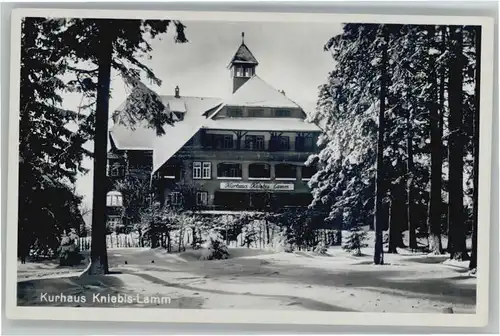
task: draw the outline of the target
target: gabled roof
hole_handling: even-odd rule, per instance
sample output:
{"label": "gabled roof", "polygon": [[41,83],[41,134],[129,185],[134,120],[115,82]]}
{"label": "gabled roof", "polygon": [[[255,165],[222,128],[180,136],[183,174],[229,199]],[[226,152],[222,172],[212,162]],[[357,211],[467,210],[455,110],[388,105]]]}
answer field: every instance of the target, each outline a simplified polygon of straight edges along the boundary
{"label": "gabled roof", "polygon": [[231,60],[229,66],[235,63],[242,63],[249,64],[258,65],[258,62],[247,46],[243,43],[242,43]]}
{"label": "gabled roof", "polygon": [[[162,101],[166,108],[166,113],[178,110],[185,110],[183,119],[175,122],[173,126],[168,125],[164,127],[165,132],[164,136],[157,136],[156,131],[148,126],[145,122],[135,125],[133,129],[120,124],[115,124],[110,130],[110,139],[113,146],[120,150],[153,150],[153,174],[159,169],[195,135],[201,128],[212,129],[217,129],[287,131],[309,132],[320,131],[317,125],[298,118],[228,118],[216,119],[212,118],[225,106],[240,106],[286,108],[302,108],[283,94],[268,84],[255,74],[231,96],[225,101],[217,98],[197,97],[189,97],[161,96]],[[122,107],[117,108],[118,112]]]}
{"label": "gabled roof", "polygon": [[[245,107],[259,107],[282,108],[296,108],[303,109],[299,105],[290,99],[283,93],[274,88],[258,76],[254,75],[228,98],[224,102],[216,111],[207,111],[206,115],[212,118],[215,117],[224,106]],[[306,115],[304,112],[304,118]]]}
{"label": "gabled roof", "polygon": [[187,142],[202,126],[206,119],[203,115],[204,112],[221,104],[221,100],[216,98],[194,97],[185,97],[175,98],[175,96],[161,96],[164,105],[168,108],[169,104],[175,101],[177,105],[182,100],[186,108],[184,119],[176,122],[173,126],[168,125],[164,126],[165,134],[162,136],[157,136],[156,131],[148,126],[145,122],[135,125],[133,129],[120,124],[115,124],[110,130],[110,137],[113,144],[117,149],[126,150],[153,150],[153,172],[159,168]]}

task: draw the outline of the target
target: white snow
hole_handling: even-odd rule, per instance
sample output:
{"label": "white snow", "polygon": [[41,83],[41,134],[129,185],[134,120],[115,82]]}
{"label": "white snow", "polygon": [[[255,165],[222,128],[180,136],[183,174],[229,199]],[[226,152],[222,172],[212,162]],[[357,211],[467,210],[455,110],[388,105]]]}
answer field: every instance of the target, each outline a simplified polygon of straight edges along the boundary
{"label": "white snow", "polygon": [[221,130],[236,130],[259,131],[281,131],[294,132],[292,131],[303,132],[312,131],[319,132],[321,131],[319,127],[313,123],[310,123],[298,118],[260,118],[243,117],[239,118],[207,119],[203,125],[204,128]]}
{"label": "white snow", "polygon": [[254,75],[246,82],[234,93],[229,98],[224,101],[225,105],[230,106],[264,107],[280,108],[278,107],[287,108],[300,108],[300,106],[294,102],[285,95],[267,83],[257,75]]}
{"label": "white snow", "polygon": [[[286,309],[303,310],[422,313],[444,313],[447,308],[452,307],[455,313],[475,313],[476,278],[468,274],[464,262],[450,266],[443,263],[448,256],[429,256],[399,249],[399,254],[385,254],[385,266],[372,265],[372,246],[363,249],[364,257],[354,257],[337,247],[329,248],[327,256],[319,256],[312,252],[276,253],[262,249],[230,248],[231,259],[216,261],[199,261],[200,250],[168,254],[162,249],[113,249],[108,251],[111,270],[122,273],[96,277],[77,277],[74,269],[64,269],[44,264],[19,264],[18,279],[18,299],[20,305],[40,305],[39,294],[43,292],[90,296],[96,292],[103,293],[154,296],[169,296],[172,303],[159,306],[165,308],[264,309],[277,311]],[[158,306],[133,303],[129,307]],[[66,271],[66,276],[52,273]],[[81,306],[92,306],[91,302]],[[123,303],[114,305],[124,307]]]}
{"label": "white snow", "polygon": [[168,100],[168,101],[167,105],[169,110],[173,112],[179,112],[183,113],[187,112],[187,110],[185,102],[180,98],[174,98],[176,99]]}
{"label": "white snow", "polygon": [[442,53],[440,51],[434,48],[429,48],[428,54],[430,55],[434,55]]}
{"label": "white snow", "polygon": [[[155,129],[148,126],[145,122],[140,123],[132,129],[120,124],[115,124],[110,131],[111,140],[118,149],[139,150],[153,150],[153,173],[158,169],[171,157],[201,128],[228,130],[273,131],[321,131],[318,126],[298,118],[226,118],[216,120],[212,119],[223,106],[248,106],[252,107],[261,106],[276,108],[302,108],[284,94],[275,89],[255,74],[231,96],[224,101],[214,98],[162,96],[163,102],[169,111],[184,113],[184,119],[176,121],[173,126],[166,125],[164,129],[165,135],[158,137]],[[218,106],[220,107],[208,118],[204,117],[204,113]]]}
{"label": "white snow", "polygon": [[158,137],[155,129],[151,128],[144,122],[136,126],[132,132],[129,127],[119,124],[114,125],[110,132],[111,139],[115,144],[118,149],[124,149],[153,150],[153,171],[155,171],[182,147],[201,127],[206,119],[203,115],[204,112],[221,104],[221,100],[216,98],[188,97],[175,98],[171,96],[161,96],[165,105],[173,104],[175,109],[181,109],[183,105],[186,110],[184,120],[176,122],[173,126],[168,125],[164,126],[165,135]]}

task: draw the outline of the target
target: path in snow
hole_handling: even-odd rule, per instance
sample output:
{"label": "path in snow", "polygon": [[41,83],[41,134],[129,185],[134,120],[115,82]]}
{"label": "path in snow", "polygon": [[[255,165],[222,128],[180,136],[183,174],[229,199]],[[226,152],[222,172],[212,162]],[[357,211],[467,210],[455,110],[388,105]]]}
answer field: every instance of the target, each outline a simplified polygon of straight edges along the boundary
{"label": "path in snow", "polygon": [[[273,254],[264,250],[231,249],[232,259],[218,261],[197,261],[199,251],[190,251],[178,254],[168,254],[160,249],[115,249],[109,251],[110,268],[115,274],[97,277],[78,277],[76,272],[84,267],[76,269],[61,268],[48,264],[19,264],[18,300],[20,305],[40,305],[40,293],[84,295],[88,296],[87,303],[79,306],[92,306],[91,297],[93,293],[153,296],[169,296],[172,302],[160,306],[167,308],[264,309],[274,310],[293,309],[332,311],[399,312],[438,313],[451,306],[456,313],[475,313],[476,279],[469,277],[465,268],[447,266],[442,263],[447,256],[429,256],[406,253],[384,256],[389,265],[377,266],[371,263],[372,256],[355,258],[338,249],[330,249],[331,256],[317,256],[307,252]],[[139,304],[135,303],[127,306],[159,306],[154,304]],[[122,304],[106,304],[102,306],[125,306]],[[75,304],[59,303],[70,306]]]}

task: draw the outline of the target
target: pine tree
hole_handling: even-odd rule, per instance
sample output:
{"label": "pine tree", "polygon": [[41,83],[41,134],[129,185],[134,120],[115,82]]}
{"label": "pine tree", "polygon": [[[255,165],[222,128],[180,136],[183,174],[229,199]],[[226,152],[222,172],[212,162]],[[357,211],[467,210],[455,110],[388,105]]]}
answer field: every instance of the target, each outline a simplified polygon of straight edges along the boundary
{"label": "pine tree", "polygon": [[173,122],[171,115],[164,113],[164,107],[159,97],[154,92],[141,82],[141,74],[145,74],[153,83],[160,85],[161,81],[154,75],[153,71],[140,61],[138,55],[149,53],[152,49],[147,40],[147,35],[153,38],[160,34],[165,33],[171,23],[175,24],[176,32],[175,38],[177,42],[186,42],[183,25],[179,22],[164,20],[157,21],[149,20],[73,19],[63,22],[65,29],[60,35],[60,42],[55,46],[60,48],[76,63],[84,62],[93,64],[98,67],[91,70],[84,70],[71,66],[77,75],[87,74],[89,79],[97,73],[94,149],[94,168],[91,263],[87,271],[89,275],[108,273],[107,257],[105,239],[106,173],[110,77],[112,68],[118,71],[124,80],[132,89],[120,116],[115,116],[116,121],[133,127],[139,122],[145,122],[151,127],[157,130],[158,135],[164,135],[163,125]]}
{"label": "pine tree", "polygon": [[[373,222],[377,232],[389,229],[389,252],[395,252],[397,247],[403,247],[401,231],[408,229],[411,249],[417,248],[417,234],[428,233],[431,253],[442,253],[441,236],[443,229],[443,207],[448,203],[451,247],[458,246],[460,257],[465,251],[465,238],[470,220],[474,223],[474,190],[477,186],[474,176],[474,159],[477,134],[472,126],[477,118],[477,94],[468,89],[476,82],[474,78],[476,57],[473,46],[473,33],[466,29],[458,34],[453,30],[457,27],[410,25],[389,25],[383,26],[367,24],[345,24],[340,34],[331,38],[326,45],[326,50],[330,51],[335,62],[335,68],[330,72],[326,84],[320,87],[317,108],[311,119],[322,124],[323,131],[319,138],[320,153],[309,158],[308,162],[317,164],[319,169],[309,182],[313,195],[313,206],[320,204],[330,208],[329,221],[341,218],[344,224]],[[374,258],[375,263],[382,263],[380,243]],[[382,118],[383,133],[377,126],[377,118]]]}
{"label": "pine tree", "polygon": [[140,221],[140,212],[149,206],[151,192],[150,181],[132,174],[128,174],[113,182],[113,189],[121,193],[123,198],[123,216],[125,224],[129,230],[132,226]]}
{"label": "pine tree", "polygon": [[[440,254],[442,249],[440,243],[441,221],[441,178],[442,167],[441,154],[441,136],[439,128],[439,120],[440,122],[438,98],[436,94],[438,90],[435,57],[429,57],[429,66],[430,70],[429,75],[430,82],[433,88],[429,103],[429,109],[431,152],[431,184],[429,210],[429,232],[430,250],[435,254]],[[435,37],[435,27],[430,26],[429,29],[429,40],[433,41]]]}
{"label": "pine tree", "polygon": [[[441,233],[441,219],[442,197],[442,155],[443,118],[445,111],[444,93],[445,87],[445,76],[446,68],[443,63],[440,67],[439,84],[439,105],[437,106],[431,102],[432,106],[429,117],[431,124],[430,138],[431,144],[431,178],[428,222],[429,238],[429,248],[432,254],[442,254]],[[441,53],[444,53],[446,46],[446,28],[442,27],[440,32],[441,46]],[[433,70],[433,83],[435,83],[436,75]]]}
{"label": "pine tree", "polygon": [[91,154],[82,147],[90,133],[71,130],[65,126],[73,122],[80,122],[83,117],[77,113],[60,108],[62,100],[61,93],[72,89],[61,78],[68,72],[64,65],[64,52],[54,47],[59,27],[59,23],[41,18],[25,18],[22,23],[21,40],[19,147],[19,181],[18,252],[23,261],[32,248],[36,253],[51,254],[57,249],[62,233],[73,228],[77,229],[83,223],[79,208],[82,198],[75,193],[74,184],[77,174],[86,172],[81,163],[84,157]]}
{"label": "pine tree", "polygon": [[448,230],[449,234],[448,249],[451,259],[463,260],[468,258],[466,247],[465,225],[463,180],[464,158],[463,109],[463,71],[464,67],[463,44],[463,31],[461,26],[453,26],[450,28],[451,56],[449,70],[449,104],[450,108],[449,127],[449,206]]}
{"label": "pine tree", "polygon": [[382,49],[381,54],[379,101],[378,124],[377,154],[376,169],[375,207],[374,209],[375,215],[374,221],[375,237],[374,263],[381,266],[384,262],[383,251],[383,217],[382,204],[384,196],[384,167],[383,163],[385,122],[385,112],[387,81],[387,68],[388,64],[387,55],[387,33],[385,28],[383,25],[381,29]]}
{"label": "pine tree", "polygon": [[475,43],[475,77],[474,96],[475,100],[474,117],[473,155],[474,159],[473,166],[473,213],[472,224],[473,222],[472,231],[472,249],[469,267],[469,269],[477,269],[477,251],[478,211],[478,186],[479,182],[478,178],[479,170],[479,130],[480,102],[481,62],[481,27],[473,27]]}
{"label": "pine tree", "polygon": [[377,58],[372,51],[378,25],[345,24],[342,35],[335,36],[327,42],[324,49],[331,52],[334,59],[338,63],[335,69],[329,74],[327,84],[321,87],[316,111],[310,118],[323,126],[324,130],[318,140],[321,150],[319,154],[311,156],[307,163],[317,164],[319,172],[311,178],[309,184],[312,188],[313,206],[322,205],[330,207],[329,221],[355,222],[373,225],[373,200],[376,133],[377,127],[376,120],[377,116],[376,109],[377,104],[371,98],[378,90],[379,85],[373,81],[376,74]]}
{"label": "pine tree", "polygon": [[354,252],[354,256],[363,256],[361,249],[369,246],[366,243],[367,237],[367,233],[359,228],[358,226],[354,226],[351,230],[342,248],[349,252]]}

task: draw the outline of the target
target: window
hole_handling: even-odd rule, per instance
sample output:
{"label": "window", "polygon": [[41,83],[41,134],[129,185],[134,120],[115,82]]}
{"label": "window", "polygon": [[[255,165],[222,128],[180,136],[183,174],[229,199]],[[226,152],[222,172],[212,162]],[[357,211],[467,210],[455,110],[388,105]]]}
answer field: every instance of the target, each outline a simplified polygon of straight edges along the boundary
{"label": "window", "polygon": [[252,68],[247,68],[243,69],[245,70],[245,77],[251,77],[253,74]]}
{"label": "window", "polygon": [[124,171],[123,166],[118,163],[114,163],[110,168],[110,176],[116,177],[125,175],[124,174]]}
{"label": "window", "polygon": [[278,109],[276,110],[275,111],[275,116],[278,117],[290,117],[291,113],[290,114],[290,110],[284,109]]}
{"label": "window", "polygon": [[211,162],[193,162],[193,179],[210,179],[211,177]]}
{"label": "window", "polygon": [[174,114],[175,116],[178,121],[182,121],[184,118],[184,116],[185,114],[181,112],[174,112]]}
{"label": "window", "polygon": [[243,110],[240,108],[228,108],[227,113],[228,117],[242,117],[243,115]]}
{"label": "window", "polygon": [[180,205],[182,202],[182,196],[180,192],[171,192],[169,195],[169,204],[172,205]]}
{"label": "window", "polygon": [[288,164],[277,164],[275,167],[275,175],[276,179],[295,180],[297,175],[296,174],[296,166]]}
{"label": "window", "polygon": [[290,148],[290,141],[288,136],[280,136],[279,139],[279,145],[278,145],[280,150],[289,150]]}
{"label": "window", "polygon": [[108,218],[107,224],[110,229],[113,229],[122,225],[122,219],[119,217],[113,216]]}
{"label": "window", "polygon": [[245,148],[251,150],[263,150],[264,148],[264,136],[258,135],[249,135],[245,136]]}
{"label": "window", "polygon": [[314,166],[303,166],[302,169],[302,179],[304,180],[308,180],[317,172],[317,168]]}
{"label": "window", "polygon": [[243,67],[236,67],[235,70],[236,73],[236,77],[243,77],[244,73],[244,71]]}
{"label": "window", "polygon": [[211,162],[203,162],[202,175],[202,179],[210,179],[211,177]]}
{"label": "window", "polygon": [[123,198],[121,193],[117,191],[111,191],[107,193],[106,204],[109,207],[119,207],[123,206]]}
{"label": "window", "polygon": [[290,140],[288,136],[272,136],[271,138],[270,149],[276,151],[286,151],[290,149]]}
{"label": "window", "polygon": [[208,203],[208,192],[197,192],[196,195],[196,204],[199,205],[207,205]]}
{"label": "window", "polygon": [[242,175],[242,173],[241,164],[223,163],[219,163],[217,167],[217,176],[220,178],[236,178],[241,179]]}
{"label": "window", "polygon": [[202,168],[201,162],[194,162],[193,165],[193,179],[201,179],[202,175]]}
{"label": "window", "polygon": [[267,164],[254,163],[249,165],[249,178],[257,178],[270,179],[271,175],[270,174],[270,166]]}
{"label": "window", "polygon": [[214,148],[221,149],[233,149],[234,147],[234,140],[232,135],[213,134],[213,142]]}
{"label": "window", "polygon": [[233,135],[227,134],[206,134],[204,137],[203,146],[207,148],[220,149],[233,149],[234,147],[234,139]]}
{"label": "window", "polygon": [[229,135],[224,135],[223,138],[222,144],[221,148],[224,149],[232,149],[234,146],[233,140],[233,136]]}
{"label": "window", "polygon": [[306,152],[313,151],[314,149],[314,144],[313,139],[311,136],[305,137],[307,136],[297,136],[295,142],[295,147],[296,151],[301,152]]}
{"label": "window", "polygon": [[264,109],[258,108],[260,109],[254,108],[250,108],[252,109],[248,109],[248,116],[251,117],[263,117],[264,115]]}

